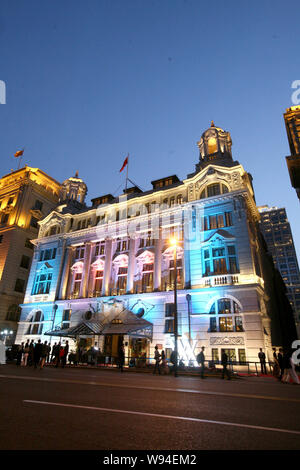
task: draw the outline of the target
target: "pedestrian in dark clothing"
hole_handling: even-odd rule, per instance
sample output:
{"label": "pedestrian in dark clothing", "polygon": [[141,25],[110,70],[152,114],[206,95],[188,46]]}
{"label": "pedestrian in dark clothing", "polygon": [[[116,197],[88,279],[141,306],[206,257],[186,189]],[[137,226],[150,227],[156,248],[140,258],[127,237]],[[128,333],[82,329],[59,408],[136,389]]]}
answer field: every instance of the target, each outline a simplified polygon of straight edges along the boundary
{"label": "pedestrian in dark clothing", "polygon": [[39,364],[41,358],[43,346],[40,339],[39,338],[38,343],[35,344],[34,353],[34,368],[38,368],[37,367]]}
{"label": "pedestrian in dark clothing", "polygon": [[283,350],[281,347],[277,356],[277,360],[279,365],[280,371],[280,375],[279,373],[278,380],[280,380],[281,382],[284,372],[283,355]]}
{"label": "pedestrian in dark clothing", "polygon": [[259,351],[258,356],[260,361],[261,367],[261,374],[267,374],[266,363],[266,358],[265,354],[262,350],[262,348],[260,348],[260,353]]}
{"label": "pedestrian in dark clothing", "polygon": [[50,342],[47,346],[47,356],[46,360],[48,364],[50,361],[51,351],[51,347]]}
{"label": "pedestrian in dark clothing", "polygon": [[48,345],[46,340],[44,344],[42,344],[41,356],[41,360],[40,367],[42,369],[44,367],[46,360],[48,352]]}
{"label": "pedestrian in dark clothing", "polygon": [[277,378],[280,374],[280,369],[277,356],[276,349],[277,348],[273,348],[273,376]]}
{"label": "pedestrian in dark clothing", "polygon": [[67,360],[68,357],[69,347],[68,341],[66,341],[66,344],[63,349],[63,353],[61,357],[61,361],[62,367],[63,369],[66,364]]}
{"label": "pedestrian in dark clothing", "polygon": [[203,380],[204,378],[204,374],[205,358],[204,351],[205,347],[203,345],[201,349],[201,350],[197,356],[197,361],[200,367],[200,376]]}
{"label": "pedestrian in dark clothing", "polygon": [[230,373],[227,368],[228,362],[228,357],[225,351],[223,351],[222,354],[221,359],[221,363],[223,367],[222,375],[222,379],[224,379],[225,374],[226,375],[229,381],[231,379],[230,374]]}
{"label": "pedestrian in dark clothing", "polygon": [[17,355],[17,360],[16,365],[21,365],[22,355],[23,357],[24,351],[24,342],[22,342],[21,345],[18,346]]}
{"label": "pedestrian in dark clothing", "polygon": [[121,345],[118,352],[118,367],[119,367],[121,372],[123,372],[123,368],[125,360],[125,352],[124,347],[125,346]]}
{"label": "pedestrian in dark clothing", "polygon": [[34,340],[31,340],[31,342],[29,346],[29,352],[28,361],[28,365],[31,366],[34,364],[34,350],[35,346],[34,344]]}
{"label": "pedestrian in dark clothing", "polygon": [[158,346],[156,344],[155,349],[154,357],[155,361],[155,365],[154,369],[153,374],[156,374],[156,370],[158,370],[159,375],[161,374],[160,369],[160,362],[161,356],[158,350]]}
{"label": "pedestrian in dark clothing", "polygon": [[57,346],[56,352],[57,354],[56,353],[55,365],[56,369],[59,365],[61,356],[61,350],[63,350],[63,347],[62,347],[60,342]]}
{"label": "pedestrian in dark clothing", "polygon": [[56,353],[57,349],[57,344],[56,341],[52,347],[51,356],[50,360],[51,362],[55,362]]}

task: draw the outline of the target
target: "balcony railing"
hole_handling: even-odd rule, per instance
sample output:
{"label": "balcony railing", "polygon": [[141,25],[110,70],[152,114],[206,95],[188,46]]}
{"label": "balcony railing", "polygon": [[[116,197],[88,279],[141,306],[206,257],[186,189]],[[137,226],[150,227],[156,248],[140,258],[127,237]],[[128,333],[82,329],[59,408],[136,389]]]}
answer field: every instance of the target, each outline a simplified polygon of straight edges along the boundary
{"label": "balcony railing", "polygon": [[226,274],[227,275],[212,276],[204,278],[204,283],[205,287],[210,287],[222,285],[234,285],[239,283],[239,277],[238,275],[234,275]]}

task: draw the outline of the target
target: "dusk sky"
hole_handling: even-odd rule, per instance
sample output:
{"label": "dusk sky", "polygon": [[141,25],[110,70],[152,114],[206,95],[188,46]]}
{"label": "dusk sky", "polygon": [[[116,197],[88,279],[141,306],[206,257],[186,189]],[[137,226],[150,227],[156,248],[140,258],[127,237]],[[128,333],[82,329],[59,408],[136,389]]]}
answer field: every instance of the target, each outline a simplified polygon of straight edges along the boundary
{"label": "dusk sky", "polygon": [[88,186],[88,199],[108,193],[119,195],[124,187],[125,172],[119,172],[126,154],[130,154],[129,177],[145,190],[151,189],[151,180],[177,173],[181,180],[193,171],[199,157],[197,142],[213,118],[216,125],[231,133],[233,155],[253,177],[257,203],[286,208],[298,254],[300,249],[299,201],[291,185],[285,159],[289,152],[283,116],[286,108],[292,106],[292,82],[300,79],[300,10],[299,1],[222,1],[206,2],[199,0],[22,0],[2,0],[0,10],[0,79],[6,83],[6,105],[0,105],[1,153],[0,174],[4,175],[17,168],[18,162],[13,156],[16,151],[25,148],[22,164],[38,167],[61,182],[78,171]]}

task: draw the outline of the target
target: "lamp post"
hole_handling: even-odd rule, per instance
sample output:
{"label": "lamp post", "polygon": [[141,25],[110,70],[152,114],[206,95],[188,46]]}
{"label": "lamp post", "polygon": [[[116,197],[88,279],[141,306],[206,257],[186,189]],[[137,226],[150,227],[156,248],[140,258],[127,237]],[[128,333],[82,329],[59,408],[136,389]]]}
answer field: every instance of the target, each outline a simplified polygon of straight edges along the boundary
{"label": "lamp post", "polygon": [[12,330],[8,331],[9,330],[3,330],[2,332],[1,330],[1,335],[4,336],[4,344],[6,347],[6,343],[7,337],[8,337],[13,334],[13,331]]}
{"label": "lamp post", "polygon": [[174,248],[174,337],[175,355],[174,374],[176,378],[178,375],[178,326],[177,305],[177,242],[176,238],[171,239],[171,244]]}

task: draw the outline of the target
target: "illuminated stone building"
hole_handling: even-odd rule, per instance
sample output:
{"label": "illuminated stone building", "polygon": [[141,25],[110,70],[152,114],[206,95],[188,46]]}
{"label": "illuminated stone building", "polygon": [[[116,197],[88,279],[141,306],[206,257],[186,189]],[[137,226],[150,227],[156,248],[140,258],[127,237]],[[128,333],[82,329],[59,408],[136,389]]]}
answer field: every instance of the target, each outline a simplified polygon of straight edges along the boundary
{"label": "illuminated stone building", "polygon": [[300,276],[298,262],[293,239],[291,228],[287,218],[286,210],[282,208],[262,206],[257,208],[261,215],[260,226],[262,233],[274,260],[275,267],[278,269],[287,288],[287,296],[293,309],[298,335],[300,338]]}
{"label": "illuminated stone building", "polygon": [[259,213],[255,203],[251,177],[240,164],[232,159],[230,134],[212,123],[211,127],[203,133],[198,145],[200,153],[195,171],[182,181],[175,175],[152,181],[152,189],[144,192],[137,187],[128,188],[118,199],[109,194],[94,198],[90,207],[84,206],[85,185],[82,180],[64,182],[59,206],[40,222],[39,236],[34,240],[35,250],[18,330],[17,342],[39,338],[52,341],[68,340],[73,348],[76,341],[96,346],[107,356],[116,356],[120,342],[124,342],[126,356],[142,355],[152,358],[155,345],[165,349],[168,357],[174,347],[174,312],[173,308],[174,266],[174,248],[170,244],[170,237],[174,236],[178,239],[177,260],[179,354],[185,363],[194,360],[201,346],[205,346],[207,359],[220,360],[222,350],[226,349],[233,361],[257,361],[258,348],[263,348],[268,355],[271,350],[270,319],[265,304],[258,227]]}
{"label": "illuminated stone building", "polygon": [[284,113],[284,118],[286,126],[287,135],[289,143],[291,155],[286,157],[286,159],[292,185],[296,190],[298,198],[300,199],[300,106],[294,106],[287,109],[285,115]]}
{"label": "illuminated stone building", "polygon": [[[0,178],[0,330],[12,330],[16,334],[20,311],[19,306],[23,301],[34,248],[30,240],[37,237],[38,231],[38,222],[57,206],[60,184],[52,178],[39,169],[26,166]],[[9,337],[8,344],[14,339]]]}

